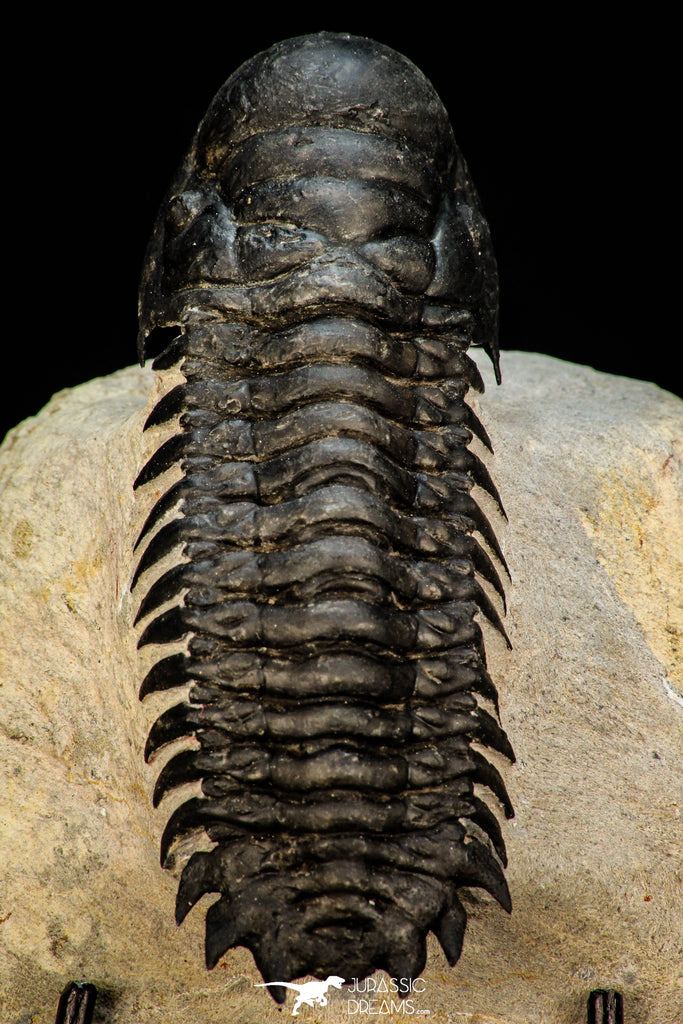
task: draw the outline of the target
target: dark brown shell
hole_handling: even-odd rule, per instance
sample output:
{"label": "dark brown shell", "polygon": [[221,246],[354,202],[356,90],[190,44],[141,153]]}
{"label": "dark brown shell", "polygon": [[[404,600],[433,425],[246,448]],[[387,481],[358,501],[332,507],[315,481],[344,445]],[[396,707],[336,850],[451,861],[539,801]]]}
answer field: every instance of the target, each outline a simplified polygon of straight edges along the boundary
{"label": "dark brown shell", "polygon": [[[476,484],[501,503],[487,469],[469,447],[474,434],[489,448],[487,432],[464,400],[469,387],[484,387],[467,348],[483,344],[498,371],[496,270],[488,230],[445,111],[431,85],[406,58],[370,40],[322,33],[283,42],[246,63],[217,93],[161,212],[150,246],[141,289],[140,356],[150,333],[177,326],[177,336],[153,364],[160,370],[179,364],[185,379],[159,402],[146,425],[179,424],[139,474],[138,487],[180,464],[183,476],[157,501],[140,534],[145,543],[133,584],[144,588],[138,619],[147,619],[139,646],[189,640],[186,652],[162,657],[144,680],[140,695],[189,685],[188,696],[158,718],[149,735],[146,758],[183,736],[196,741],[166,762],[159,775],[153,802],[188,780],[201,783],[201,793],[178,806],[164,832],[161,863],[172,868],[183,836],[204,833],[213,849],[194,852],[181,873],[177,921],[207,892],[220,895],[207,914],[206,958],[209,968],[232,946],[248,946],[266,982],[330,974],[361,978],[381,967],[395,977],[414,977],[425,964],[425,935],[434,930],[451,964],[460,955],[466,918],[457,890],[480,885],[510,910],[501,827],[477,783],[511,816],[505,784],[478,746],[514,756],[497,717],[497,694],[487,671],[479,614],[505,636],[498,610],[504,592],[495,563],[505,565],[492,528],[471,492]],[[177,549],[179,563],[153,579],[158,561]]]}

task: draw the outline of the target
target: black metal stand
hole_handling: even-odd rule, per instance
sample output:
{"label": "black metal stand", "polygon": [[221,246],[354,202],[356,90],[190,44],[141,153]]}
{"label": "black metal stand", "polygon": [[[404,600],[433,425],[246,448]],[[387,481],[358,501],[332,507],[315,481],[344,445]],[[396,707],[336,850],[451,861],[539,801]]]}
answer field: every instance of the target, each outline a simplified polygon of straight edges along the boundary
{"label": "black metal stand", "polygon": [[608,989],[593,990],[589,995],[587,1009],[587,1024],[624,1024],[623,1007],[623,1000],[619,991]]}
{"label": "black metal stand", "polygon": [[64,990],[59,1002],[55,1024],[91,1024],[96,998],[96,989],[94,985],[89,983],[71,982]]}

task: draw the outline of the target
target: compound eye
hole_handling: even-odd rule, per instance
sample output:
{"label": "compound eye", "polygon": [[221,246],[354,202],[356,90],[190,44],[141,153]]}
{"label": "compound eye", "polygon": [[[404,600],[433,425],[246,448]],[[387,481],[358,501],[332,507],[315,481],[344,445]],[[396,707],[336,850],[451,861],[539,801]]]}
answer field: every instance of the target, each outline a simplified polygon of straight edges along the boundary
{"label": "compound eye", "polygon": [[169,202],[166,217],[166,224],[172,234],[178,234],[194,219],[202,212],[206,205],[206,197],[199,191],[192,190],[180,193],[172,198]]}
{"label": "compound eye", "polygon": [[307,262],[324,251],[327,240],[321,234],[303,229],[291,224],[271,222],[240,226],[237,232],[237,251],[243,275],[250,280],[261,280],[271,278]]}

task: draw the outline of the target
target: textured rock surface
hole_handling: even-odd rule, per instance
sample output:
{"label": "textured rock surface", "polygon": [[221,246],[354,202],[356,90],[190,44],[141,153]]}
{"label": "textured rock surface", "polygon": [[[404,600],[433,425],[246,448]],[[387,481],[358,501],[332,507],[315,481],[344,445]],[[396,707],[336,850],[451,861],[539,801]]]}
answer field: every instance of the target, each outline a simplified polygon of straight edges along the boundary
{"label": "textured rock surface", "polygon": [[[493,635],[486,642],[507,728],[519,762],[505,773],[518,817],[506,828],[513,913],[508,919],[493,902],[468,900],[472,915],[461,960],[451,971],[435,942],[431,947],[424,988],[411,1004],[442,1024],[574,1024],[585,1019],[585,998],[592,987],[616,987],[624,992],[628,1024],[671,1024],[683,1018],[683,696],[683,402],[655,387],[535,355],[504,353],[504,387],[495,389],[484,359],[479,360],[489,388],[479,404],[497,454],[489,463],[511,520],[500,532],[512,573],[507,626],[515,649],[509,654]],[[45,410],[10,433],[0,453],[0,680],[2,684],[0,824],[0,1018],[12,1022],[52,1024],[59,992],[74,977],[93,981],[100,991],[96,1021],[135,1024],[257,1024],[285,1016],[254,983],[260,980],[246,951],[234,951],[210,974],[203,969],[203,914],[194,912],[179,931],[172,921],[176,882],[158,866],[158,840],[168,809],[151,810],[150,795],[157,769],[144,766],[141,753],[149,725],[174,695],[138,704],[137,688],[145,668],[136,652],[129,587],[133,539],[154,496],[136,506],[131,484],[151,447],[142,448],[141,426],[155,395],[151,372],[130,369],[55,396]],[[325,1010],[301,1009],[301,1020],[333,1022],[368,1017],[336,991]],[[380,994],[373,1009],[380,1020],[404,1020],[410,1013],[384,1013]]]}

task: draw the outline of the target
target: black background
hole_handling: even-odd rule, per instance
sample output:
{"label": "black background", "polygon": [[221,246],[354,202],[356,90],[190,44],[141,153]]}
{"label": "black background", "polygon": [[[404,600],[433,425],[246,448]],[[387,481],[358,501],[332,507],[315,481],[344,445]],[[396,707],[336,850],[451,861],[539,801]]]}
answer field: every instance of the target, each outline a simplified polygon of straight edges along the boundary
{"label": "black background", "polygon": [[603,21],[575,6],[539,13],[497,13],[493,7],[445,8],[447,23],[425,4],[381,16],[327,4],[322,14],[266,14],[256,1],[250,7],[195,5],[174,16],[141,8],[139,15],[122,16],[104,7],[91,22],[54,17],[22,32],[22,74],[5,96],[6,171],[5,244],[15,276],[5,300],[5,389],[0,432],[42,407],[53,392],[135,362],[136,289],[145,247],[160,201],[213,94],[242,61],[280,39],[322,29],[372,36],[410,57],[433,82],[446,105],[491,225],[501,276],[501,348],[535,350],[613,373],[647,379],[681,395],[680,333],[674,334],[667,202],[662,193],[661,166],[666,163],[666,132],[661,129],[665,88],[660,84],[651,26]]}

